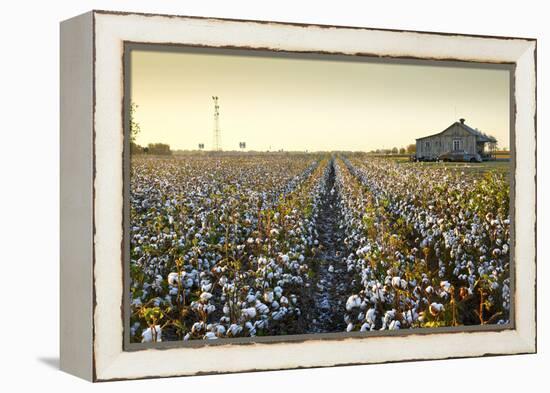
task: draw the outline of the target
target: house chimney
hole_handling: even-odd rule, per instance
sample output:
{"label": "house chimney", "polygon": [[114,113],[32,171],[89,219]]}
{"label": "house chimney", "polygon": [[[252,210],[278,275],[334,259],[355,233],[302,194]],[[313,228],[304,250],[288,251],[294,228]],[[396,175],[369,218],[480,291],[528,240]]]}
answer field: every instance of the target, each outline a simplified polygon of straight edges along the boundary
{"label": "house chimney", "polygon": [[459,120],[461,124],[464,124],[465,123],[465,119],[464,118],[460,118]]}

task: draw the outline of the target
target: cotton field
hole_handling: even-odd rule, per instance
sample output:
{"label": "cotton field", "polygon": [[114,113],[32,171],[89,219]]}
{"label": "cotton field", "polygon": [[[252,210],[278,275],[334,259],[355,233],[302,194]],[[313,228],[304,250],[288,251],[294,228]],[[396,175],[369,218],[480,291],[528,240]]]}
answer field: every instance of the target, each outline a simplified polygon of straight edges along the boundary
{"label": "cotton field", "polygon": [[437,165],[408,164],[364,155],[251,153],[230,155],[195,155],[166,157],[132,156],[130,188],[130,334],[132,342],[151,342],[332,332],[388,330],[507,323],[511,308],[509,183],[504,173],[495,171],[473,172]]}

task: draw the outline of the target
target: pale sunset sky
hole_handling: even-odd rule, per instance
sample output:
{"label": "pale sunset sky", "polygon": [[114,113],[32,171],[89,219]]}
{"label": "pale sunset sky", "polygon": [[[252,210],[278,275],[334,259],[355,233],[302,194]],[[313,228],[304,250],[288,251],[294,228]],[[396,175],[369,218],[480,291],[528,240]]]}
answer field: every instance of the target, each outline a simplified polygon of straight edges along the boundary
{"label": "pale sunset sky", "polygon": [[466,124],[496,137],[500,148],[510,146],[509,137],[510,96],[509,71],[496,69],[381,63],[340,57],[332,59],[328,57],[309,58],[264,53],[204,50],[181,50],[159,51],[133,49],[131,53],[131,101],[138,105],[135,117],[141,128],[137,143],[143,145],[155,142],[168,143],[172,149],[193,150],[202,142],[209,151],[213,142],[213,95],[219,96],[221,140],[222,150],[237,150],[241,141],[247,142],[247,150],[328,151],[332,150],[367,151],[382,148],[403,147],[414,142],[416,138],[439,132],[461,117],[466,118]]}

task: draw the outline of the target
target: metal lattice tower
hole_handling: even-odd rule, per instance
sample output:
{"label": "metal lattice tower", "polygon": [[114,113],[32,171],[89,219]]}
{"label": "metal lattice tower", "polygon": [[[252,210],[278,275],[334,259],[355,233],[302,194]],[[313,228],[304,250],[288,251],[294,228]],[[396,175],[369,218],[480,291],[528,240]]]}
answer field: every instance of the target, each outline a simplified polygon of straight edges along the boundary
{"label": "metal lattice tower", "polygon": [[212,96],[212,98],[214,102],[214,118],[213,141],[212,150],[215,151],[221,151],[221,139],[219,123],[219,106],[218,102],[219,98],[218,96]]}

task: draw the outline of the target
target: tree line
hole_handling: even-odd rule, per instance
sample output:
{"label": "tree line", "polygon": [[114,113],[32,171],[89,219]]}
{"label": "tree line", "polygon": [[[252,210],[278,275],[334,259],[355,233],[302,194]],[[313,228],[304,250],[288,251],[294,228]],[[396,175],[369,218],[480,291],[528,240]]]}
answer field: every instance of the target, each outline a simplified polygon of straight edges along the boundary
{"label": "tree line", "polygon": [[380,149],[372,150],[368,153],[375,154],[387,154],[385,155],[394,154],[414,154],[416,151],[416,145],[414,144],[410,144],[405,147],[401,147],[401,148],[396,147],[385,149]]}

